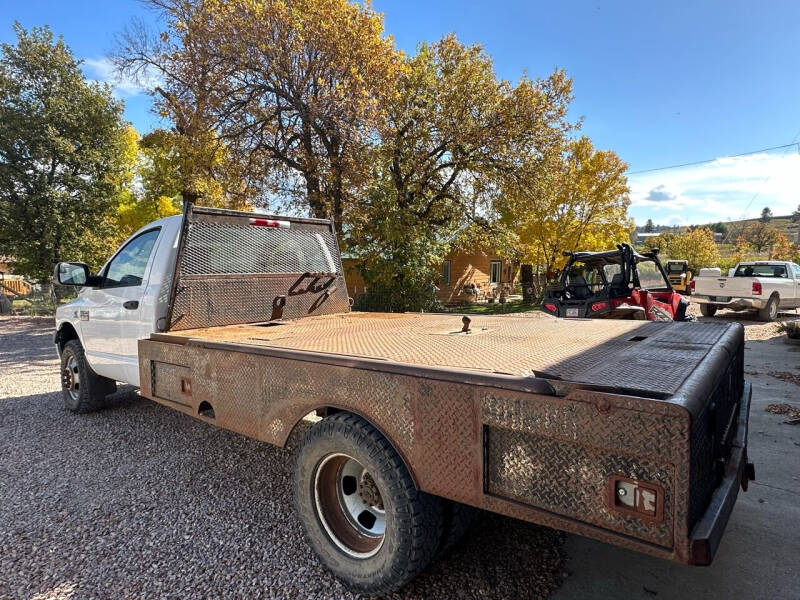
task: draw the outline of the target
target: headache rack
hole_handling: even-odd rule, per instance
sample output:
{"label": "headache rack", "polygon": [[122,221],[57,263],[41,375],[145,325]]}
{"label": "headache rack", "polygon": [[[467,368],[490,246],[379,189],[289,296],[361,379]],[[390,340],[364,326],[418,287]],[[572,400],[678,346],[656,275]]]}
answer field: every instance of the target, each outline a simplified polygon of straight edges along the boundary
{"label": "headache rack", "polygon": [[333,223],[329,220],[279,216],[196,206],[185,203],[175,268],[169,288],[169,309],[164,331],[171,331],[299,318],[306,316],[348,312],[350,307]]}

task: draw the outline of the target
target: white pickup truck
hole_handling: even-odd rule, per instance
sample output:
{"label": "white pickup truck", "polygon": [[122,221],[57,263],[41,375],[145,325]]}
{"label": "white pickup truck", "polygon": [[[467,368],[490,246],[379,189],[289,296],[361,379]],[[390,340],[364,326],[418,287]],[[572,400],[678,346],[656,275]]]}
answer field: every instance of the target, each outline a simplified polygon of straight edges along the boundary
{"label": "white pickup truck", "polygon": [[186,205],[183,215],[154,222],[134,234],[94,276],[83,263],[58,263],[54,280],[81,288],[77,299],[57,309],[55,339],[61,359],[61,380],[66,408],[78,414],[101,408],[118,381],[138,386],[142,396],[212,425],[283,447],[294,431],[303,438],[295,454],[294,503],[308,541],[324,565],[356,592],[389,594],[408,582],[463,535],[477,508],[583,535],[684,564],[710,565],[739,492],[755,475],[746,456],[751,386],[744,378],[744,331],[739,323],[658,323],[649,321],[537,319],[520,317],[411,313],[388,314],[351,312],[334,226],[331,220],[276,216]]}
{"label": "white pickup truck", "polygon": [[774,321],[780,309],[800,307],[800,265],[786,261],[756,261],[739,263],[728,277],[722,276],[718,269],[702,269],[692,283],[692,301],[700,304],[701,313],[705,316],[712,317],[719,308],[727,308],[738,311],[749,310],[757,310],[760,319],[766,321]]}

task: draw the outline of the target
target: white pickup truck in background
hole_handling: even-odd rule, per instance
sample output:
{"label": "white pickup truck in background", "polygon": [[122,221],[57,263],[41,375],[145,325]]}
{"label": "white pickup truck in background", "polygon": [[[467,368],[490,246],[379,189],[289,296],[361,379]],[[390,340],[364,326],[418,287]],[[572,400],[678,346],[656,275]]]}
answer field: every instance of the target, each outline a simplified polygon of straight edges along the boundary
{"label": "white pickup truck in background", "polygon": [[760,319],[766,321],[774,321],[780,309],[796,308],[800,306],[800,265],[787,261],[756,261],[738,263],[730,277],[723,277],[718,269],[702,269],[698,275],[692,282],[692,301],[699,304],[703,316],[713,316],[719,308],[726,308],[738,311],[749,310],[757,310]]}

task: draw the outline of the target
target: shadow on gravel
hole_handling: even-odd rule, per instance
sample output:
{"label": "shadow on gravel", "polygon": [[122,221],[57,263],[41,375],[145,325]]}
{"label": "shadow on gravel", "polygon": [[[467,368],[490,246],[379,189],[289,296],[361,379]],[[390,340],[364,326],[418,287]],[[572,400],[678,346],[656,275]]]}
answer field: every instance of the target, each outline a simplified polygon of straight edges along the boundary
{"label": "shadow on gravel", "polygon": [[[74,415],[63,409],[60,392],[0,399],[0,549],[0,597],[54,597],[67,588],[69,598],[171,597],[260,598],[355,598],[321,567],[305,542],[292,508],[292,448],[281,449],[215,428],[139,397],[128,385],[112,396],[107,409],[87,415]],[[392,599],[545,598],[559,585],[562,566],[562,533],[491,514],[483,514],[465,541]]]}

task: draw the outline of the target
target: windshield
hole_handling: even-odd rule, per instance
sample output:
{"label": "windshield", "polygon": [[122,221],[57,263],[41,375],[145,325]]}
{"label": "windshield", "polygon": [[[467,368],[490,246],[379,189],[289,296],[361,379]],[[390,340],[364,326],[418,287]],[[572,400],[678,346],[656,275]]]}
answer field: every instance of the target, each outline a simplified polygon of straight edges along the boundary
{"label": "windshield", "polygon": [[787,273],[784,265],[763,265],[740,265],[736,270],[733,277],[764,277],[787,278]]}
{"label": "windshield", "polygon": [[668,263],[667,268],[668,273],[683,273],[686,266],[684,263]]}
{"label": "windshield", "polygon": [[602,267],[598,264],[588,264],[581,262],[575,262],[570,267],[564,284],[568,287],[589,289],[592,293],[596,293],[604,287],[605,283]]}
{"label": "windshield", "polygon": [[637,264],[640,286],[646,289],[656,289],[667,288],[668,284],[665,280],[663,275],[656,265],[654,261],[642,261]]}

